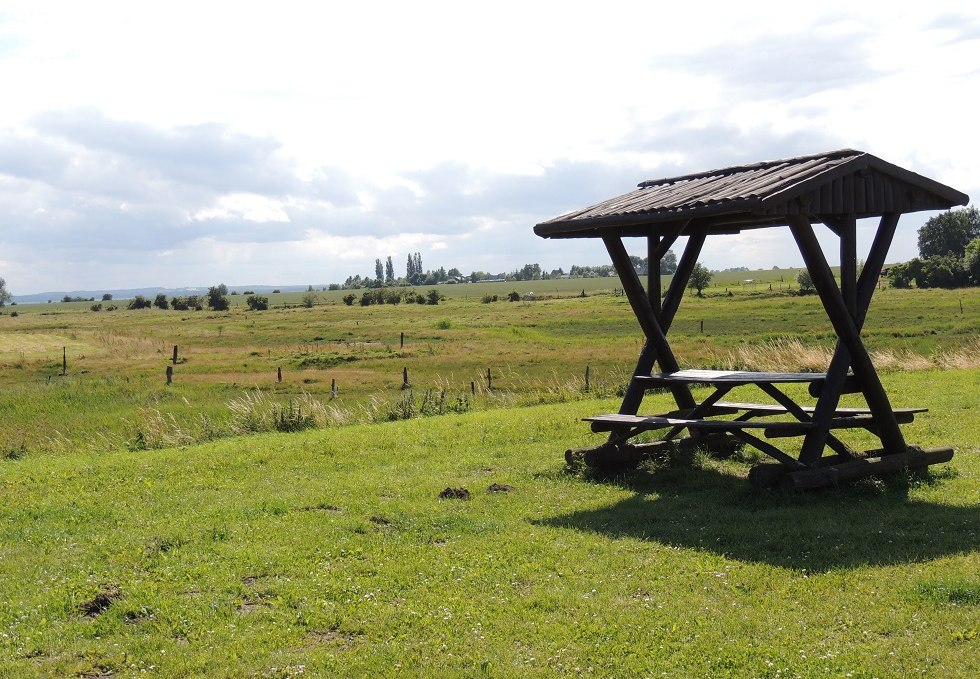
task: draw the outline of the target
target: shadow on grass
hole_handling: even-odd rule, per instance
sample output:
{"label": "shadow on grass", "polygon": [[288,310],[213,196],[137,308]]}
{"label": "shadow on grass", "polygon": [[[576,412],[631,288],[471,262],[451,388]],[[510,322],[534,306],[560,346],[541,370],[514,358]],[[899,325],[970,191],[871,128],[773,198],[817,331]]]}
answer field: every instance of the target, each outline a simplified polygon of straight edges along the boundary
{"label": "shadow on grass", "polygon": [[900,475],[817,492],[798,493],[754,491],[745,479],[708,468],[642,469],[604,478],[583,478],[583,483],[611,483],[635,492],[633,496],[610,506],[536,520],[536,524],[653,541],[674,547],[702,549],[733,559],[817,572],[871,565],[903,564],[973,551],[980,548],[980,510],[976,506],[956,507],[911,499],[908,492],[918,484],[943,483],[942,476],[913,477]]}

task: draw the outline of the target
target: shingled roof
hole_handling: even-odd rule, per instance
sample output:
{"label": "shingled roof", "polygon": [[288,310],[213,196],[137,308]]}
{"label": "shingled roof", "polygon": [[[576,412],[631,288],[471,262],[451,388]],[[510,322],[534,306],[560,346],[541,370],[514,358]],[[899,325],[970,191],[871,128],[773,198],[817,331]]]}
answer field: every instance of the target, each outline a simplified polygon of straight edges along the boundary
{"label": "shingled roof", "polygon": [[928,210],[942,210],[968,203],[969,197],[961,192],[861,151],[846,149],[826,153],[738,166],[669,178],[641,182],[636,190],[540,223],[534,227],[535,234],[548,238],[598,237],[608,232],[624,236],[668,233],[685,222],[684,234],[695,228],[707,228],[709,233],[732,233],[745,229],[786,225],[786,215],[805,215],[815,220],[842,216],[871,217],[893,212],[903,213]]}

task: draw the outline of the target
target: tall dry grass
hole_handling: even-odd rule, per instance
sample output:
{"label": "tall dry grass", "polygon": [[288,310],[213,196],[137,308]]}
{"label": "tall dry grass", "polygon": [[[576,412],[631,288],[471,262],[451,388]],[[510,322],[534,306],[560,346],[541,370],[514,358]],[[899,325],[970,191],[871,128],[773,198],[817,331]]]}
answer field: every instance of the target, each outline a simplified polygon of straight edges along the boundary
{"label": "tall dry grass", "polygon": [[[824,372],[829,365],[834,351],[826,347],[804,345],[799,339],[777,339],[754,345],[745,345],[717,359],[716,365],[722,369],[773,372]],[[980,335],[962,347],[927,357],[908,350],[879,350],[871,352],[871,360],[880,371],[915,371],[935,369],[975,369],[980,367]]]}

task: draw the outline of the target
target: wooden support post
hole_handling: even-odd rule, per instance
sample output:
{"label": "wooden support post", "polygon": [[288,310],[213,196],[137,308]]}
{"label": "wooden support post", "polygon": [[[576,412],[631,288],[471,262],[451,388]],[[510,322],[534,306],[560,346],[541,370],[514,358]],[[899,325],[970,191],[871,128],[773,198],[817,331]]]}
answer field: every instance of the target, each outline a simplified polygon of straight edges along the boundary
{"label": "wooden support post", "polygon": [[810,223],[806,217],[790,215],[787,219],[826,312],[841,341],[851,355],[851,364],[876,423],[885,454],[904,452],[907,447],[886,394],[867,351],[862,342],[856,320],[850,314],[842,294],[824,257]]}
{"label": "wooden support post", "polygon": [[[835,352],[827,371],[827,375],[813,415],[813,420],[818,426],[805,436],[799,460],[809,466],[819,459],[828,440],[829,432],[826,425],[832,418],[844,389],[851,360],[847,346],[839,340]],[[860,278],[855,284],[854,323],[859,331],[863,327],[875,287],[899,221],[899,213],[891,213],[882,216]],[[839,233],[845,232],[845,223],[837,222],[831,218],[825,218],[834,225],[830,228]],[[856,247],[853,251],[856,273]],[[842,257],[846,248],[842,243]]]}
{"label": "wooden support post", "polygon": [[[700,230],[691,234],[664,299],[660,314],[660,324],[665,334],[668,332],[683,296],[684,289],[699,255],[705,239],[705,232]],[[620,414],[637,414],[645,392],[642,386],[631,380],[620,408]],[[648,376],[657,360],[657,349],[655,343],[648,339],[639,357],[633,376]],[[670,235],[659,242],[655,253],[659,261],[676,239],[687,223],[678,226]],[[626,294],[624,286],[623,294]]]}
{"label": "wooden support post", "polygon": [[660,315],[662,310],[661,291],[661,259],[658,255],[661,238],[655,235],[650,235],[647,240],[648,252],[647,293],[651,306],[656,314]]}
{"label": "wooden support post", "polygon": [[173,366],[166,366],[166,379],[168,385],[172,385],[173,381]]}
{"label": "wooden support post", "polygon": [[[653,310],[620,238],[613,235],[604,235],[603,240],[624,286],[624,290],[639,323],[656,353],[656,359],[665,371],[670,372],[678,371],[679,367],[656,315]],[[682,408],[693,408],[696,404],[687,385],[680,384],[670,387],[677,405]]]}
{"label": "wooden support post", "polygon": [[178,345],[174,345],[173,347],[172,364],[176,365],[178,361]]}

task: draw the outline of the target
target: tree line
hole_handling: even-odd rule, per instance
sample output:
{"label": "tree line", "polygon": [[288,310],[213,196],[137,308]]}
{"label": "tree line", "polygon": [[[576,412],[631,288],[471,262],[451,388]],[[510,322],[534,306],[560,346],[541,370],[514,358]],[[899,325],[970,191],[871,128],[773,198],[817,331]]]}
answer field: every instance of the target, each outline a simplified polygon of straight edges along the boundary
{"label": "tree line", "polygon": [[[329,284],[329,290],[394,287],[401,287],[487,281],[521,281],[548,280],[565,277],[580,278],[602,277],[614,275],[614,268],[610,265],[588,266],[572,265],[567,273],[561,268],[546,271],[537,263],[530,263],[509,272],[496,273],[479,270],[464,274],[456,267],[447,269],[441,266],[437,269],[424,270],[420,252],[408,253],[404,276],[396,276],[394,264],[391,255],[384,260],[380,258],[375,259],[374,276],[351,275],[341,284]],[[661,274],[671,274],[676,271],[677,259],[674,251],[668,251],[661,263]],[[639,273],[647,273],[648,259],[631,255],[631,260]]]}
{"label": "tree line", "polygon": [[905,263],[894,265],[888,269],[887,276],[894,287],[907,288],[913,285],[920,288],[938,287],[945,288],[954,288],[980,284],[980,211],[974,205],[967,208],[947,211],[929,219],[918,231],[918,243],[919,256]]}

